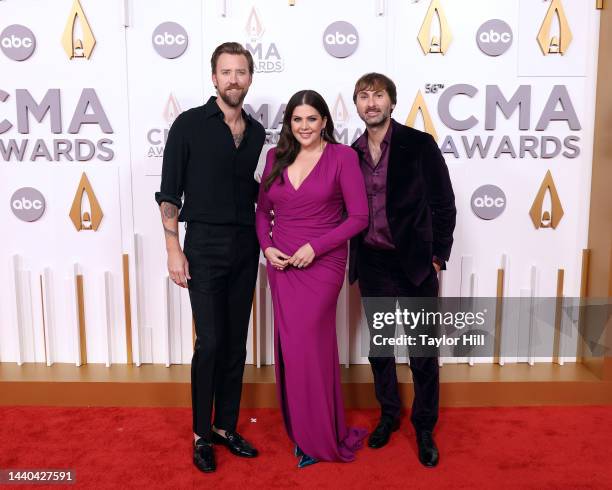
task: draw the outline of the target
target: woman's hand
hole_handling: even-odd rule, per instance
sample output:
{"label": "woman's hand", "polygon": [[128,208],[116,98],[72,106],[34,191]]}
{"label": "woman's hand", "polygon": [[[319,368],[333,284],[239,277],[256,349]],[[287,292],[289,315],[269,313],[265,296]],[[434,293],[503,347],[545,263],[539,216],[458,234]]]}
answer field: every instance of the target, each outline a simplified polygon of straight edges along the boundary
{"label": "woman's hand", "polygon": [[279,250],[273,247],[269,247],[263,252],[266,258],[276,269],[280,270],[284,270],[287,265],[288,265],[288,261],[290,257]]}
{"label": "woman's hand", "polygon": [[290,257],[288,263],[293,266],[298,268],[302,268],[306,267],[311,264],[315,257],[315,253],[311,245],[308,243],[298,249],[291,258]]}

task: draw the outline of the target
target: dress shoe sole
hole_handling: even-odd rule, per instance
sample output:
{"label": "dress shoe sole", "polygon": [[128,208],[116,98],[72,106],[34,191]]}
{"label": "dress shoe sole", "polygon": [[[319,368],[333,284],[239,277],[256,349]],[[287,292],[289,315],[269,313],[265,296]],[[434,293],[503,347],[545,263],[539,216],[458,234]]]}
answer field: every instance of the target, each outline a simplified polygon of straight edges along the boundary
{"label": "dress shoe sole", "polygon": [[223,443],[219,443],[219,444],[224,446],[234,455],[239,457],[248,458],[254,458],[258,456],[258,453],[252,454],[245,454],[235,450],[227,444]]}
{"label": "dress shoe sole", "polygon": [[421,461],[422,466],[426,468],[432,468],[432,469],[436,467],[438,465],[437,461],[435,464],[426,464],[422,462]]}
{"label": "dress shoe sole", "polygon": [[200,471],[204,473],[211,473],[216,471],[216,467],[212,468],[209,468],[205,469],[200,467],[196,464],[194,462],[194,466]]}
{"label": "dress shoe sole", "polygon": [[439,461],[439,459],[432,463],[427,464],[429,463],[423,462],[419,457],[419,462],[421,463],[423,467],[428,468],[434,468],[438,465]]}
{"label": "dress shoe sole", "polygon": [[245,454],[238,452],[234,451],[230,448],[228,447],[229,450],[233,455],[244,458],[256,458],[258,455],[258,453],[252,454]]}

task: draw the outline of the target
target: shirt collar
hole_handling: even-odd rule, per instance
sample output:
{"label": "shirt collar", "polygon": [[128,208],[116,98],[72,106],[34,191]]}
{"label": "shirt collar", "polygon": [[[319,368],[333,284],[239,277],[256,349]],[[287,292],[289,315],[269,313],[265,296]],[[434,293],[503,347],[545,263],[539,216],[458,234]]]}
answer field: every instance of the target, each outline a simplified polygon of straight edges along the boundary
{"label": "shirt collar", "polygon": [[392,119],[391,118],[390,123],[388,129],[383,140],[385,143],[390,144],[391,139],[393,130],[394,120]]}
{"label": "shirt collar", "polygon": [[[367,129],[355,142],[358,149],[364,152],[367,150],[368,142],[368,134]],[[393,126],[394,120],[391,118],[389,126],[385,135],[382,141],[388,145],[389,145],[391,140]]]}
{"label": "shirt collar", "polygon": [[[208,100],[205,105],[205,114],[207,118],[214,116],[219,116],[223,117],[223,113],[217,103],[217,96],[211,96]],[[242,107],[241,111],[243,119],[250,125],[252,121],[252,117]]]}

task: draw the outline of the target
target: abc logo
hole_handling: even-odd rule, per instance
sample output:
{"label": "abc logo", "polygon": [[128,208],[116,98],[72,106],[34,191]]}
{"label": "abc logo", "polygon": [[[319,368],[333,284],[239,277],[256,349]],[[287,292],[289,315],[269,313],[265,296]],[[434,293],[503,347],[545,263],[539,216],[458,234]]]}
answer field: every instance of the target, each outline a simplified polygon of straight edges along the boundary
{"label": "abc logo", "polygon": [[476,197],[474,201],[474,206],[478,208],[492,208],[490,207],[503,208],[505,205],[505,201],[502,197],[493,198],[485,194],[481,197]]}
{"label": "abc logo", "polygon": [[23,221],[30,222],[38,220],[43,214],[45,210],[45,200],[42,194],[36,189],[29,187],[24,187],[16,191],[10,199],[11,208],[16,217]]}
{"label": "abc logo", "polygon": [[12,204],[14,210],[28,210],[33,209],[38,210],[42,209],[43,205],[42,201],[38,199],[32,201],[24,197],[20,199],[14,200]]}
{"label": "abc logo", "polygon": [[484,32],[480,34],[479,39],[482,43],[500,43],[498,42],[506,43],[510,43],[512,39],[511,34],[507,32],[501,33],[491,30],[488,32]]}
{"label": "abc logo", "polygon": [[505,209],[506,205],[506,197],[504,193],[499,187],[492,185],[483,185],[474,191],[471,200],[471,207],[475,215],[484,220],[491,220],[500,216]]}
{"label": "abc logo", "polygon": [[36,43],[35,37],[31,30],[24,26],[20,25],[11,25],[4,29],[0,35],[0,48],[7,57],[16,61],[23,61],[27,59],[33,54]]}
{"label": "abc logo", "polygon": [[34,42],[31,37],[19,38],[14,35],[4,37],[0,41],[2,48],[28,48],[32,47]]}
{"label": "abc logo", "polygon": [[335,32],[334,34],[328,34],[325,38],[325,42],[330,45],[336,45],[334,44],[340,45],[347,44],[352,45],[356,44],[358,40],[357,36],[353,34],[345,35],[339,32]]}
{"label": "abc logo", "polygon": [[159,55],[165,58],[170,59],[178,58],[184,53],[187,48],[188,42],[188,37],[187,33],[183,27],[177,23],[173,22],[166,22],[159,25],[154,31],[152,37],[152,43],[155,50]]}
{"label": "abc logo", "polygon": [[323,37],[323,43],[324,47],[329,54],[337,58],[345,58],[353,54],[357,49],[359,42],[359,36],[355,27],[350,23],[343,21],[338,21],[329,25],[324,32]]}
{"label": "abc logo", "polygon": [[499,56],[505,53],[511,46],[513,39],[513,35],[512,30],[508,24],[502,20],[498,19],[494,19],[486,22],[478,29],[476,39],[480,50],[484,53],[490,56]]}
{"label": "abc logo", "polygon": [[182,45],[187,42],[186,37],[181,34],[175,36],[165,31],[163,34],[159,34],[155,36],[153,41],[157,46],[174,45],[174,44],[178,45]]}

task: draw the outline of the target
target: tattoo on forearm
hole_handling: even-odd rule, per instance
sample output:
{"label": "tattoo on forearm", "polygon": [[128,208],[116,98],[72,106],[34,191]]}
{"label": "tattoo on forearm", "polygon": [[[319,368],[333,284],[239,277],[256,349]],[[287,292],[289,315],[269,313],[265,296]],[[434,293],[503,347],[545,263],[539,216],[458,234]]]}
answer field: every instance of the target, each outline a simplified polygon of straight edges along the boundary
{"label": "tattoo on forearm", "polygon": [[163,226],[164,232],[167,235],[173,237],[177,237],[178,239],[178,233]]}
{"label": "tattoo on forearm", "polygon": [[177,215],[178,210],[177,206],[167,202],[163,202],[161,206],[163,216],[167,219],[172,219],[176,217]]}

